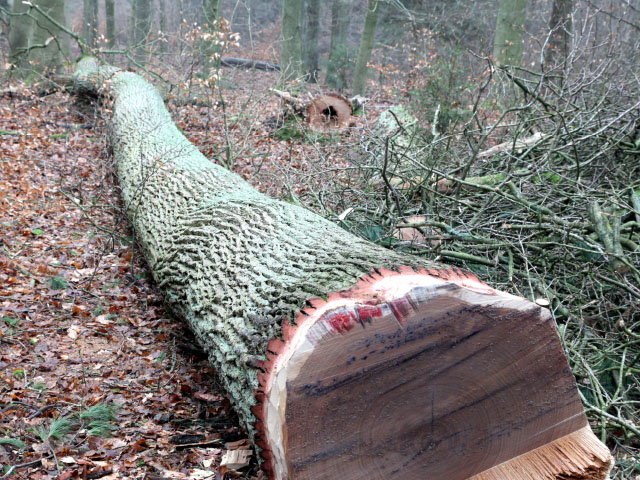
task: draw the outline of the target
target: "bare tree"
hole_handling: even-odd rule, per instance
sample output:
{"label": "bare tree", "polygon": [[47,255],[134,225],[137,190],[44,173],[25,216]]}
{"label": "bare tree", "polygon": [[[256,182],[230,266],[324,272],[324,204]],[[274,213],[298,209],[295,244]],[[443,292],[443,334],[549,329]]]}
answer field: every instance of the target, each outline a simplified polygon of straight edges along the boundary
{"label": "bare tree", "polygon": [[38,9],[32,9],[28,12],[35,20],[31,35],[31,41],[29,47],[29,59],[32,69],[37,72],[55,71],[59,72],[64,69],[65,59],[68,55],[69,48],[68,46],[69,38],[56,24],[66,25],[65,0],[38,0]]}
{"label": "bare tree", "polygon": [[105,0],[106,26],[106,38],[111,46],[115,45],[116,40],[115,31],[115,0]]}
{"label": "bare tree", "polygon": [[347,37],[350,21],[352,5],[352,0],[334,0],[332,6],[331,35],[329,59],[328,61],[325,81],[331,88],[342,89],[346,87],[346,71],[348,64],[348,52]]}
{"label": "bare tree", "polygon": [[510,65],[520,65],[522,58],[525,21],[526,21],[527,0],[500,0],[497,23],[495,32],[494,49],[494,56],[499,63]]}
{"label": "bare tree", "polygon": [[97,14],[98,6],[97,0],[83,0],[83,36],[87,44],[94,47],[96,44],[98,24],[97,20],[98,16]]}
{"label": "bare tree", "polygon": [[357,60],[353,81],[352,89],[354,93],[362,95],[365,93],[367,76],[367,65],[370,59],[373,46],[376,27],[380,6],[378,0],[369,0],[365,22],[362,34],[360,47]]}
{"label": "bare tree", "polygon": [[302,22],[302,0],[283,0],[281,58],[281,67],[284,80],[289,80],[301,76],[302,64],[301,30]]}
{"label": "bare tree", "polygon": [[25,63],[24,61],[26,52],[29,46],[29,41],[33,24],[32,20],[27,14],[29,7],[21,1],[14,1],[13,6],[12,15],[10,20],[9,39],[9,61],[13,64],[17,66],[19,70],[23,70]]}
{"label": "bare tree", "polygon": [[317,81],[319,73],[319,52],[318,47],[320,27],[321,0],[305,0],[305,7],[303,37],[303,55],[304,69],[307,76],[311,81]]}
{"label": "bare tree", "polygon": [[552,11],[549,24],[550,34],[544,57],[545,62],[548,66],[552,66],[555,62],[566,58],[571,45],[572,25],[572,6],[573,2],[570,0],[553,0]]}

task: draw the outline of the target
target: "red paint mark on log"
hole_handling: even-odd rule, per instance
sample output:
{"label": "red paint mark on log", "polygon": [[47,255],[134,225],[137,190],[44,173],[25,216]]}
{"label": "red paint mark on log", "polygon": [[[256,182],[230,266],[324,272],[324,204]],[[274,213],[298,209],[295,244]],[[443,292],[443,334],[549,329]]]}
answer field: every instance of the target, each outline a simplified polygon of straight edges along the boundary
{"label": "red paint mark on log", "polygon": [[325,314],[324,319],[329,325],[332,331],[338,333],[343,334],[351,330],[358,321],[354,311],[350,309],[340,309],[335,311]]}
{"label": "red paint mark on log", "polygon": [[[428,269],[417,267],[400,266],[397,270],[380,269],[364,276],[349,290],[328,293],[326,300],[319,298],[310,299],[305,307],[296,315],[295,324],[286,319],[282,325],[282,338],[271,339],[267,347],[267,360],[258,365],[264,371],[257,376],[261,387],[255,393],[257,404],[250,408],[258,420],[255,425],[257,431],[256,443],[262,450],[261,455],[264,459],[263,468],[269,479],[274,479],[274,460],[266,435],[264,420],[266,416],[268,388],[277,357],[287,350],[298,329],[307,322],[325,321],[333,332],[343,334],[352,329],[357,322],[364,323],[383,316],[383,304],[386,303],[391,309],[399,322],[407,318],[414,310],[411,300],[404,295],[394,299],[385,298],[385,293],[376,290],[377,282],[390,277],[420,275],[430,276],[451,283],[478,293],[493,295],[496,291],[482,282],[473,274],[457,269]],[[313,315],[333,301],[344,301],[345,299],[354,300],[355,306],[344,307],[326,312],[317,319]]]}
{"label": "red paint mark on log", "polygon": [[374,305],[358,305],[356,307],[357,315],[361,322],[370,322],[372,319],[382,317],[382,308],[378,305],[372,306]]}
{"label": "red paint mark on log", "polygon": [[413,313],[413,308],[411,304],[405,296],[394,299],[387,303],[393,312],[398,322],[402,323],[409,315]]}

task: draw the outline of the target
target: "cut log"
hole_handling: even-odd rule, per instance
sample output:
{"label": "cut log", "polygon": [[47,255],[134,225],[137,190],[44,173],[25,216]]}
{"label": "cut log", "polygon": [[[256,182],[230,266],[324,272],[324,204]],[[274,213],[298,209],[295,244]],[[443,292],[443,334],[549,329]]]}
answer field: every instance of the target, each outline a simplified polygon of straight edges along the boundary
{"label": "cut log", "polygon": [[264,459],[264,468],[270,479],[404,479],[604,479],[612,462],[608,450],[591,433],[550,313],[527,300],[493,290],[470,274],[418,258],[385,249],[353,236],[310,211],[262,196],[239,177],[207,160],[175,127],[157,91],[138,75],[99,66],[95,60],[87,57],[79,62],[75,78],[108,96],[108,133],[125,205],[155,279],[173,310],[187,321],[215,367],[245,428]]}
{"label": "cut log", "polygon": [[239,67],[267,71],[281,71],[280,65],[264,61],[249,59],[230,57],[222,57],[220,62],[221,66],[230,67]]}
{"label": "cut log", "polygon": [[[314,99],[304,99],[287,92],[275,89],[270,90],[283,101],[285,118],[299,117],[304,120],[311,130],[319,132],[328,132],[342,129],[350,125],[353,110],[351,101],[337,94],[330,93]],[[365,101],[364,97],[353,97],[358,101]]]}
{"label": "cut log", "polygon": [[307,107],[305,117],[310,128],[317,131],[325,131],[344,128],[349,126],[351,120],[352,110],[351,103],[345,98],[337,94],[328,94],[311,101]]}

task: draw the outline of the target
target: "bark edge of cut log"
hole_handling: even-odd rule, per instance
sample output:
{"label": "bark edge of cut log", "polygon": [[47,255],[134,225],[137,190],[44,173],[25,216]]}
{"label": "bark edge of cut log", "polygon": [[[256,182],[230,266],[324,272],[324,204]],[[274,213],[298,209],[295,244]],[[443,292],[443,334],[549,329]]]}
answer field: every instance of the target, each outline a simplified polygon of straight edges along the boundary
{"label": "bark edge of cut log", "polygon": [[[108,97],[108,134],[126,210],[158,286],[173,310],[189,324],[206,352],[254,444],[262,449],[269,478],[278,480],[321,479],[443,478],[461,480],[508,471],[520,472],[509,479],[551,480],[572,470],[569,478],[603,480],[611,464],[610,454],[589,429],[573,378],[549,312],[526,300],[488,287],[472,274],[417,257],[391,251],[354,236],[308,210],[262,196],[239,177],[205,158],[176,128],[157,90],[141,77],[85,58],[78,63],[75,78],[80,92],[99,92]],[[551,458],[549,470],[535,469],[532,462],[541,456]]]}

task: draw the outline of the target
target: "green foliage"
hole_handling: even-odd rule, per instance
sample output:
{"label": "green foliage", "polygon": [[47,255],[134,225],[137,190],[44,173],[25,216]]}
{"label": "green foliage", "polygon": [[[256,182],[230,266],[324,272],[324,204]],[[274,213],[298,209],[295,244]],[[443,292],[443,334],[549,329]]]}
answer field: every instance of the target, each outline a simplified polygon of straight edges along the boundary
{"label": "green foliage", "polygon": [[73,427],[73,423],[72,420],[66,417],[60,417],[52,420],[48,428],[43,425],[36,427],[35,432],[38,437],[44,442],[53,441],[59,441],[68,435]]}
{"label": "green foliage", "polygon": [[11,327],[15,327],[19,324],[20,320],[21,319],[16,319],[11,317],[3,316],[2,319],[7,325]]}
{"label": "green foliage", "polygon": [[87,423],[87,434],[90,436],[109,437],[118,427],[111,422],[117,421],[117,414],[118,406],[114,404],[99,403],[84,411],[78,416],[83,422]]}
{"label": "green foliage", "polygon": [[37,229],[32,229],[31,232],[34,236],[39,236],[44,234],[44,231],[42,229],[36,228]]}
{"label": "green foliage", "polygon": [[8,438],[0,438],[0,445],[9,445],[19,449],[25,448],[26,444],[22,441],[20,439]]}
{"label": "green foliage", "polygon": [[116,404],[112,404],[98,403],[82,412],[79,416],[80,420],[89,421],[89,422],[98,420],[105,421],[113,421],[117,420],[117,413],[118,407]]}
{"label": "green foliage", "polygon": [[293,119],[294,120],[289,120],[271,135],[275,138],[284,141],[293,141],[304,142],[310,144],[318,145],[327,144],[339,141],[338,137],[308,130],[297,120]]}
{"label": "green foliage", "polygon": [[57,277],[51,277],[49,280],[50,285],[53,290],[62,290],[67,288],[68,287],[68,283],[64,278],[56,276]]}

